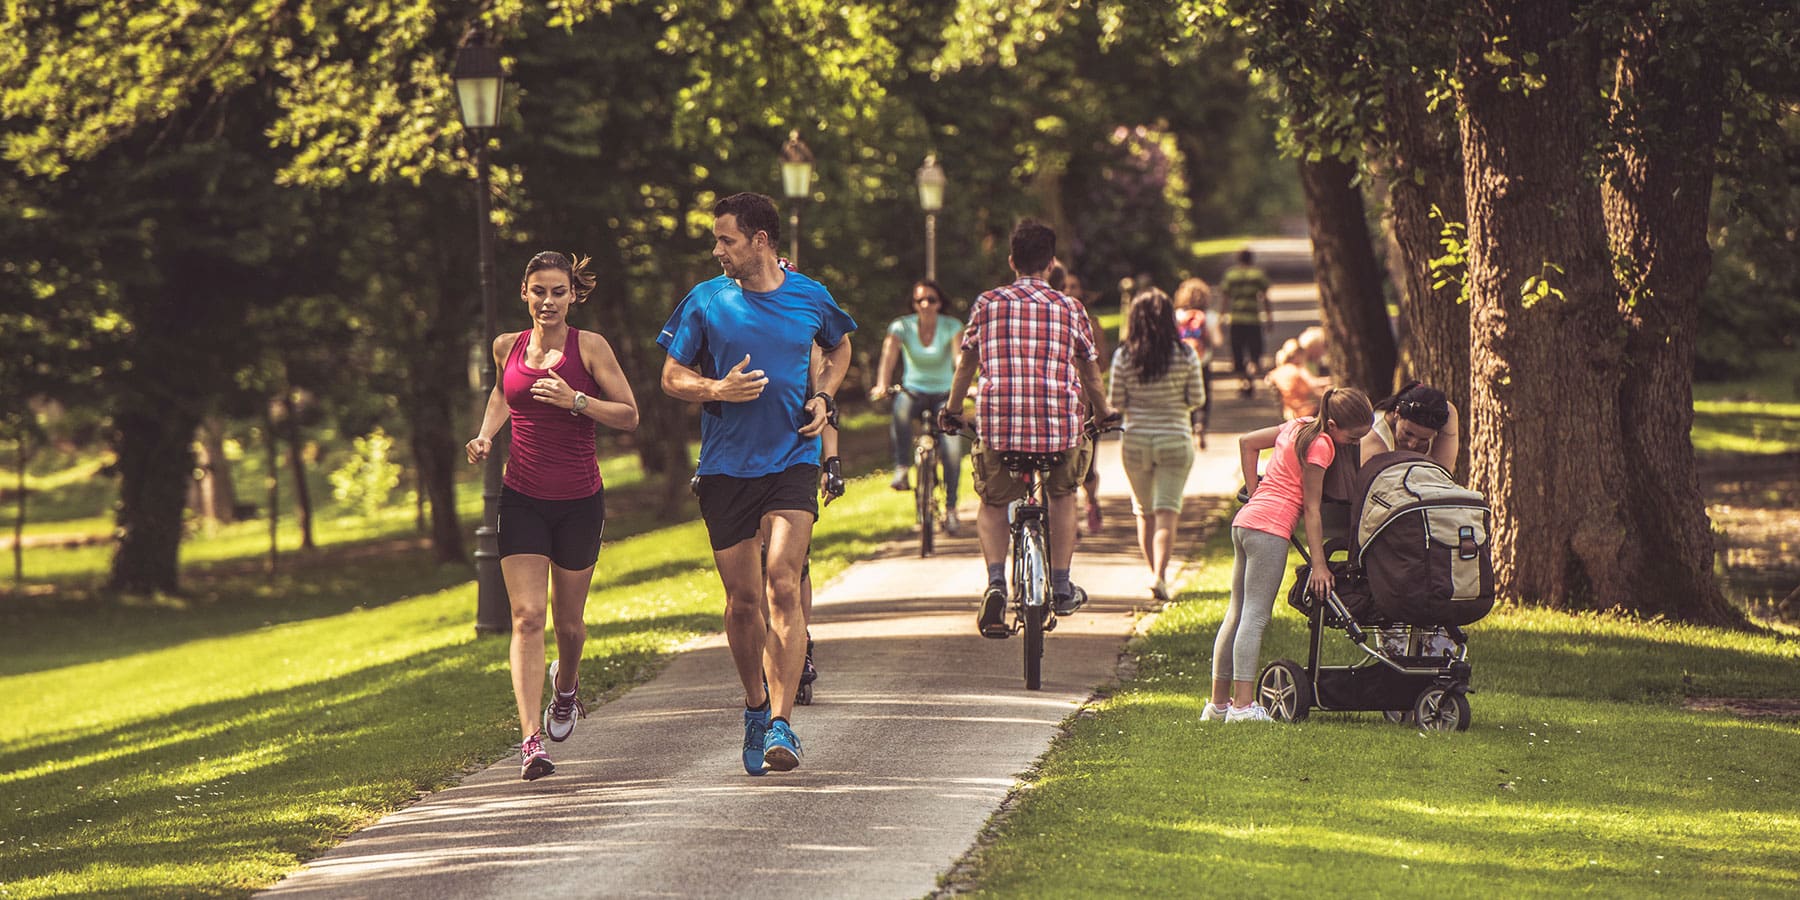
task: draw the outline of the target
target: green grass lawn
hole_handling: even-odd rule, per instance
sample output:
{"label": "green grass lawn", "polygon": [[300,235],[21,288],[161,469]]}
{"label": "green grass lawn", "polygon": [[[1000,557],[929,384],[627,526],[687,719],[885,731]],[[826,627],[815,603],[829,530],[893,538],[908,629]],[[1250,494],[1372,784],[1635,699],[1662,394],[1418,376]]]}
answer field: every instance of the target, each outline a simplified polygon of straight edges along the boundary
{"label": "green grass lawn", "polygon": [[1774,454],[1800,452],[1800,359],[1788,354],[1772,354],[1762,359],[1758,376],[1731,381],[1695,383],[1695,416],[1692,437],[1696,450],[1703,453]]}
{"label": "green grass lawn", "polygon": [[[1800,642],[1791,634],[1748,634],[1528,610],[1501,610],[1471,628],[1473,727],[1466,733],[1423,733],[1370,714],[1317,713],[1303,724],[1262,726],[1199,722],[1210,679],[1211,642],[1227,602],[1230,543],[1216,539],[1205,550],[1203,572],[1137,643],[1138,673],[1073,723],[970,861],[968,879],[981,895],[1010,897],[1193,896],[1515,897],[1520,896],[1768,896],[1800,892],[1800,769],[1800,724],[1684,710],[1685,695],[1800,696]],[[1281,603],[1264,642],[1264,659],[1305,658],[1305,621]]]}
{"label": "green grass lawn", "polygon": [[[502,758],[517,739],[504,640],[473,635],[475,592],[467,565],[434,566],[422,552],[315,565],[269,585],[261,576],[219,576],[180,600],[38,604],[0,614],[0,898],[100,895],[234,896],[268,884],[362,825],[470,769]],[[583,691],[604,694],[647,678],[669,652],[696,635],[719,630],[722,600],[701,523],[690,522],[607,543],[586,618],[591,632],[583,664]],[[822,582],[911,527],[907,496],[889,491],[880,474],[862,479],[824,514],[813,545],[813,573]]]}

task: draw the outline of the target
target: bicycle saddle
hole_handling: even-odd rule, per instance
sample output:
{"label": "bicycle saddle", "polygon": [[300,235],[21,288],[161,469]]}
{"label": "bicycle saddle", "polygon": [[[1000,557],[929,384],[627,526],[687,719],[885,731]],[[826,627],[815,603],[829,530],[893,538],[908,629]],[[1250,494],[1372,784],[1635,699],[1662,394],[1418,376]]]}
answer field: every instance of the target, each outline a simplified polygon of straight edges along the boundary
{"label": "bicycle saddle", "polygon": [[1001,451],[1000,458],[1003,466],[1013,472],[1036,471],[1049,471],[1062,464],[1065,459],[1065,451],[1041,452],[1013,451]]}

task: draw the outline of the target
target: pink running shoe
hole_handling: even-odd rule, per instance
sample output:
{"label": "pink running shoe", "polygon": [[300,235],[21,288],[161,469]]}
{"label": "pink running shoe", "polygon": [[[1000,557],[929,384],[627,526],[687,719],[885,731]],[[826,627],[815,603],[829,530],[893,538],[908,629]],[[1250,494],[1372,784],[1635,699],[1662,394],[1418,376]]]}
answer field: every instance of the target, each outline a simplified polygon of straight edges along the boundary
{"label": "pink running shoe", "polygon": [[541,731],[526,739],[520,746],[522,762],[522,779],[528,781],[534,780],[553,773],[556,767],[543,748]]}

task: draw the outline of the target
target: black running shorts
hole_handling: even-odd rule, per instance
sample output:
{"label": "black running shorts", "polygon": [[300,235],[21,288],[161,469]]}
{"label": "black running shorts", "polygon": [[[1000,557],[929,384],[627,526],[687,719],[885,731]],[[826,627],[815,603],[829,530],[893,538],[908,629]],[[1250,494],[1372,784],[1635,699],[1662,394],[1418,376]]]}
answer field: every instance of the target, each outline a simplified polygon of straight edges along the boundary
{"label": "black running shorts", "polygon": [[712,549],[717,552],[757,537],[763,516],[770,512],[781,510],[807,511],[816,520],[818,514],[817,495],[820,469],[818,465],[801,463],[777,473],[749,478],[742,478],[726,475],[703,475],[699,477],[697,490],[702,517],[706,524]]}
{"label": "black running shorts", "polygon": [[589,497],[567,500],[545,500],[531,497],[503,485],[498,518],[498,540],[501,558],[516,555],[540,555],[548,557],[555,566],[566,570],[577,571],[589,568],[596,563],[601,545],[605,511],[603,488]]}

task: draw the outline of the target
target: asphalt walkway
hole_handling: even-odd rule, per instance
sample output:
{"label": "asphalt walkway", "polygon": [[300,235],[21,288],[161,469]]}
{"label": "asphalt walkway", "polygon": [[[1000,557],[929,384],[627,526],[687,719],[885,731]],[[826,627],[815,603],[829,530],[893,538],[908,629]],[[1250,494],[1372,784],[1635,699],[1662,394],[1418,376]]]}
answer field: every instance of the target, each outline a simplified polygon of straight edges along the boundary
{"label": "asphalt walkway", "polygon": [[[1099,455],[1106,526],[1081,542],[1073,572],[1094,599],[1085,610],[1062,620],[1047,642],[1042,691],[1023,690],[1020,640],[985,640],[975,633],[975,594],[985,578],[973,537],[944,540],[934,558],[918,560],[914,543],[899,543],[852,567],[817,593],[813,629],[821,673],[815,703],[794,714],[805,758],[796,771],[751,778],[740,767],[741,696],[722,634],[704,638],[676,656],[654,680],[593,711],[566,743],[551,746],[558,772],[533,783],[520,782],[514,755],[365,828],[264,895],[279,898],[615,897],[919,897],[930,893],[1071,715],[1114,675],[1126,642],[1151,604],[1134,534],[1117,441],[1108,441]],[[1236,434],[1280,420],[1269,391],[1241,399],[1235,378],[1216,376],[1211,437],[1190,478],[1180,547],[1190,549],[1209,518],[1239,486]],[[1310,287],[1277,289],[1275,345],[1316,319],[1316,300]]]}

